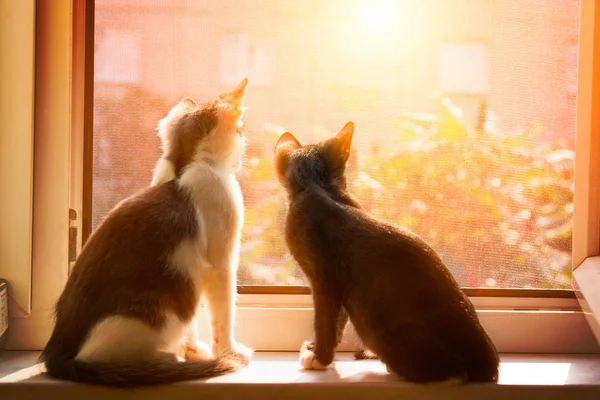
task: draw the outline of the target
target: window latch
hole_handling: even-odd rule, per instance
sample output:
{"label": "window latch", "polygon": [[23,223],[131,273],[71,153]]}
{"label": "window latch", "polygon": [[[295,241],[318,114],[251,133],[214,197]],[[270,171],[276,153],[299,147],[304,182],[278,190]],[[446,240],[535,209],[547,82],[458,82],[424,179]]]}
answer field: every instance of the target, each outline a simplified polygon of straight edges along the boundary
{"label": "window latch", "polygon": [[71,208],[69,210],[69,246],[68,250],[69,264],[69,273],[70,275],[72,265],[75,261],[77,256],[77,246],[78,232],[78,228],[76,224],[77,218],[77,211]]}

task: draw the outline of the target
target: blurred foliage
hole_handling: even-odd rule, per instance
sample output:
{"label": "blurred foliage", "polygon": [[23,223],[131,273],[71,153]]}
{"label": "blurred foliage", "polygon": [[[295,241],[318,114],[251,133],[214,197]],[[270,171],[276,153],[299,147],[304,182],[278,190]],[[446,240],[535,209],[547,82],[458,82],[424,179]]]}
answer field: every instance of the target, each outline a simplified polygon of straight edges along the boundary
{"label": "blurred foliage", "polygon": [[161,153],[160,141],[156,133],[157,122],[169,112],[169,104],[159,96],[136,85],[127,84],[101,83],[96,82],[94,88],[94,119],[93,162],[93,198],[92,225],[94,229],[104,216],[121,200],[150,184],[154,167]]}
{"label": "blurred foliage", "polygon": [[[370,148],[354,147],[348,171],[349,189],[373,215],[413,230],[425,238],[441,255],[461,285],[468,287],[533,288],[568,288],[570,284],[571,225],[573,189],[573,152],[565,145],[545,143],[542,129],[534,123],[517,133],[500,133],[486,120],[484,102],[475,129],[470,129],[459,117],[460,113],[446,97],[440,97],[437,115],[403,114],[392,123],[395,135],[378,138]],[[169,108],[165,100],[134,86],[113,85],[98,87],[95,93],[93,226],[121,199],[149,185],[154,165],[160,154],[160,145],[155,133],[156,122],[166,114]],[[283,236],[286,207],[285,193],[275,177],[272,160],[273,147],[282,129],[266,123],[263,132],[249,132],[250,140],[240,177],[245,203],[245,225],[242,236],[239,284],[288,285],[304,285],[303,275],[287,251]],[[369,135],[359,130],[356,135]]]}
{"label": "blurred foliage", "polygon": [[[405,226],[423,236],[441,255],[461,285],[468,287],[533,288],[570,288],[571,219],[573,204],[573,152],[554,144],[542,143],[540,127],[534,124],[516,133],[502,134],[481,124],[473,131],[467,128],[448,99],[440,96],[438,115],[405,115],[394,123],[397,133],[385,144],[375,146],[367,151],[354,149],[352,165],[348,172],[350,190],[372,214],[387,221]],[[241,257],[240,280],[242,284],[303,284],[304,280],[284,247],[283,228],[286,206],[285,196],[274,175],[271,152],[250,148],[242,179],[245,194],[246,218]],[[273,132],[265,132],[273,143],[278,136]]]}

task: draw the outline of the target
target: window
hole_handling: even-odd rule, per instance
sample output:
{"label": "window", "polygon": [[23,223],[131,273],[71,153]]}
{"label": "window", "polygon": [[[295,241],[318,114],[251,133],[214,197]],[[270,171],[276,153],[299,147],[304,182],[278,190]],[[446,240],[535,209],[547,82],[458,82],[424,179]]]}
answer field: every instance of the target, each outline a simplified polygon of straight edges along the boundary
{"label": "window", "polygon": [[[31,310],[31,263],[33,211],[32,213],[34,175],[33,170],[34,115],[35,25],[34,4],[21,3],[1,4],[0,12],[4,21],[0,28],[0,47],[5,55],[0,63],[0,112],[2,116],[2,127],[0,134],[0,211],[0,276],[8,280],[11,289],[10,298],[10,315],[27,315]],[[9,39],[13,37],[21,38],[20,42]],[[16,19],[20,23],[8,23]]]}
{"label": "window", "polygon": [[[9,349],[41,349],[51,332],[51,309],[66,280],[68,271],[68,208],[73,208],[89,229],[117,200],[148,184],[159,147],[154,125],[181,96],[188,93],[201,101],[228,87],[220,78],[221,39],[229,35],[247,35],[251,43],[269,39],[265,68],[246,65],[247,70],[270,70],[271,83],[249,90],[248,135],[257,144],[248,151],[248,171],[244,186],[246,199],[256,200],[259,193],[282,196],[268,163],[277,135],[287,128],[307,142],[323,137],[356,115],[357,133],[364,132],[353,153],[352,188],[377,215],[409,225],[434,242],[472,298],[484,325],[501,352],[596,352],[597,344],[571,290],[538,291],[539,287],[570,289],[569,257],[584,287],[575,286],[575,293],[585,296],[600,285],[585,265],[597,266],[600,243],[598,236],[598,142],[599,86],[598,54],[600,9],[595,1],[559,1],[555,7],[524,12],[527,6],[515,0],[494,2],[467,1],[462,8],[451,9],[429,6],[438,2],[354,2],[340,13],[341,2],[268,1],[258,8],[251,1],[238,3],[235,10],[222,3],[136,1],[135,12],[121,12],[131,4],[113,0],[65,3],[38,2],[36,9],[36,67],[34,185],[31,311],[25,318],[12,312]],[[302,340],[311,337],[312,310],[303,279],[279,241],[264,244],[263,239],[277,240],[281,227],[282,210],[266,227],[247,219],[242,260],[246,260],[244,284],[237,314],[238,339],[260,350],[297,350]],[[471,42],[486,43],[489,59],[489,92],[474,96],[452,93],[429,98],[437,90],[439,57],[442,44]],[[520,205],[548,181],[558,188],[533,199],[557,205],[549,212],[556,224],[544,225],[551,218],[517,208],[499,228],[488,229],[504,240],[473,240],[464,222],[474,215],[487,222],[496,214],[486,212],[497,196],[479,197],[483,189],[497,190],[500,197]],[[94,45],[102,26],[128,39],[128,47],[144,61],[133,69],[140,80],[107,78],[94,82],[89,60],[100,51]],[[564,32],[578,39],[578,86],[576,103],[563,101],[566,96],[564,57]],[[454,202],[435,191],[427,198],[414,195],[429,181],[464,195]],[[409,164],[392,170],[384,164],[386,157],[410,154]],[[472,174],[483,168],[503,173],[475,184]],[[511,163],[472,155],[502,153],[511,148]],[[445,155],[452,174],[436,172],[445,149],[457,159]],[[577,123],[576,180],[572,176],[575,119]],[[494,269],[475,257],[497,254]],[[366,95],[359,109],[346,99],[359,93]],[[442,224],[431,217],[436,204],[447,206],[436,214],[446,218]],[[440,231],[458,236],[443,248]],[[135,154],[136,164],[126,164],[132,157],[125,149],[146,149]],[[516,268],[507,256],[526,261],[526,267]],[[593,296],[588,298],[593,317],[599,303]],[[341,349],[350,350],[354,343],[350,334]],[[388,24],[394,14],[406,24]],[[260,209],[255,201],[247,205],[257,215]],[[2,234],[13,228],[0,220]],[[574,237],[572,250],[568,247],[570,231]],[[576,183],[572,209],[568,202]],[[163,34],[153,34],[155,27],[162,27]],[[472,207],[471,199],[484,200]],[[397,197],[411,189],[413,195]],[[530,28],[523,36],[522,24]],[[496,252],[484,253],[490,245]],[[472,287],[493,287],[483,291]]]}
{"label": "window", "polygon": [[96,63],[94,67],[94,73],[95,81],[100,83],[106,81],[116,83],[124,83],[137,84],[142,82],[141,71],[142,57],[140,51],[140,41],[138,32],[134,32],[120,31],[116,29],[97,30],[97,40],[95,48],[96,52],[94,59]]}
{"label": "window", "polygon": [[575,96],[577,92],[577,72],[578,48],[577,44],[571,44],[566,47],[565,62],[565,83],[567,87],[567,93],[571,95]]}
{"label": "window", "polygon": [[[199,4],[193,1],[152,3],[97,0],[95,29],[94,148],[92,213],[94,225],[121,199],[148,184],[161,148],[154,132],[157,121],[185,94],[204,101],[248,75],[250,80],[245,121],[249,142],[245,172],[241,177],[246,208],[239,279],[241,285],[302,286],[307,282],[287,251],[283,240],[284,194],[274,177],[271,152],[278,133],[287,129],[307,142],[323,139],[352,118],[357,128],[349,173],[350,188],[370,212],[389,221],[408,226],[432,242],[463,287],[570,289],[570,250],[573,185],[573,151],[575,104],[562,101],[569,88],[563,83],[562,43],[578,34],[578,2],[560,2],[560,6],[543,9],[514,0],[491,2],[468,1],[459,10],[453,3],[417,2],[325,2],[308,5],[304,2],[268,3],[248,1],[233,8],[214,3]],[[402,29],[393,27],[401,19]]]}
{"label": "window", "polygon": [[476,94],[486,94],[489,90],[489,80],[490,78],[488,49],[484,45],[475,43],[454,43],[442,45],[439,64],[439,89],[444,92],[451,93]]}
{"label": "window", "polygon": [[271,85],[273,79],[272,74],[272,44],[270,38],[257,36],[251,37],[245,34],[228,34],[221,37],[220,50],[221,55],[220,60],[221,82],[226,85],[234,86],[240,83],[240,76],[248,77],[252,86],[267,86]]}

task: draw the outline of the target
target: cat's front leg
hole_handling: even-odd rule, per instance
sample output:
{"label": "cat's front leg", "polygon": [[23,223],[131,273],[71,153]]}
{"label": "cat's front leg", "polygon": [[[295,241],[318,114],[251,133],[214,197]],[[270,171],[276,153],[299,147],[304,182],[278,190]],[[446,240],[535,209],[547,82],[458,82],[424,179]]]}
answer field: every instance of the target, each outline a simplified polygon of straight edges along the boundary
{"label": "cat's front leg", "polygon": [[[337,327],[337,337],[336,344],[339,345],[343,338],[348,321],[349,318],[347,313],[344,308],[341,308],[338,318]],[[309,350],[314,351],[314,341],[308,341],[304,343],[304,348]]]}
{"label": "cat's front leg", "polygon": [[212,348],[214,357],[223,357],[234,358],[244,364],[248,363],[252,354],[252,350],[242,344],[236,342],[234,336],[235,303],[236,291],[236,279],[235,270],[222,270],[214,271],[206,277],[208,278],[204,288],[204,299],[210,322],[212,341]]}
{"label": "cat's front leg", "polygon": [[313,287],[314,317],[315,340],[313,344],[310,342],[305,342],[300,352],[300,362],[304,369],[325,369],[332,363],[338,342],[340,319],[340,315],[343,311],[340,300],[327,294],[324,290]]}

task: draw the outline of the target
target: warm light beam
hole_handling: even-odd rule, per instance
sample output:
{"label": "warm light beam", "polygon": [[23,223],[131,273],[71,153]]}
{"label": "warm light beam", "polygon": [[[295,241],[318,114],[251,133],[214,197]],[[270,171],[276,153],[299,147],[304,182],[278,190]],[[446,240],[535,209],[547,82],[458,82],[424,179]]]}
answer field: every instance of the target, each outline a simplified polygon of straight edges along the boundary
{"label": "warm light beam", "polygon": [[373,31],[386,30],[390,26],[391,22],[392,14],[392,10],[388,7],[381,4],[377,5],[366,5],[362,11],[362,21],[365,29],[369,31]]}

